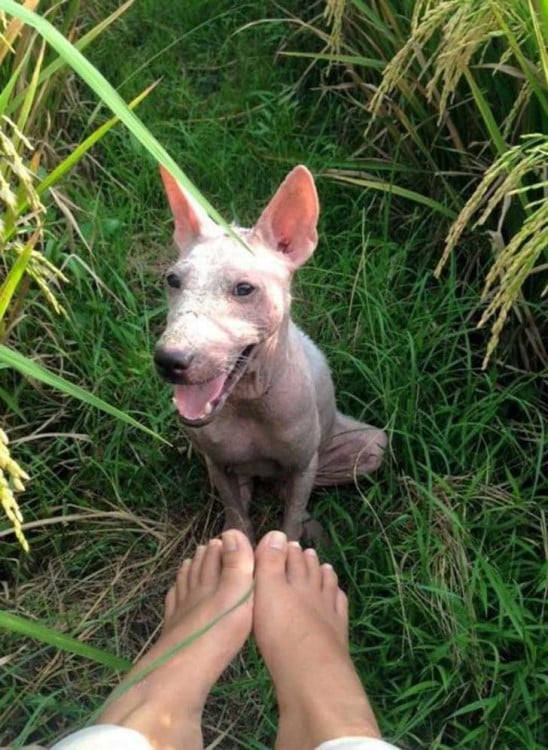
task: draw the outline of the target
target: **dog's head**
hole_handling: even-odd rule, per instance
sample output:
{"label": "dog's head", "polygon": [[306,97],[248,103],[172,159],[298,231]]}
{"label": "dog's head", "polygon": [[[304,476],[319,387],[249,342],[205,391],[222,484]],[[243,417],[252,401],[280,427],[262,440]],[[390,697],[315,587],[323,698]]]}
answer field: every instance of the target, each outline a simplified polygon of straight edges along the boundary
{"label": "dog's head", "polygon": [[234,228],[245,242],[239,243],[213,222],[187,191],[162,167],[161,174],[175,223],[174,240],[179,256],[165,276],[169,302],[167,325],[157,345],[154,360],[163,379],[175,384],[175,404],[182,419],[191,426],[207,425],[222,408],[227,398],[262,348],[273,342],[288,319],[290,303],[290,283],[293,272],[309,258],[316,247],[319,206],[313,178],[305,166],[297,166],[286,178],[252,229]]}

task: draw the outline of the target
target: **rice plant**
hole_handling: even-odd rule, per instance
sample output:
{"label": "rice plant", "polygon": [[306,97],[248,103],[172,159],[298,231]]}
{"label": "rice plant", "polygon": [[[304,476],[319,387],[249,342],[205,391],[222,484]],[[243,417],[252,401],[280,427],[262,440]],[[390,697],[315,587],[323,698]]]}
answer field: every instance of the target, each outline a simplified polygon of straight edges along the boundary
{"label": "rice plant", "polygon": [[[121,118],[142,139],[146,147],[162,159],[192,192],[198,192],[158,143],[131,111],[150,91],[150,86],[127,105],[80,52],[129,7],[133,0],[128,1],[83,37],[76,47],[44,17],[34,12],[38,4],[35,0],[28,0],[21,6],[11,0],[0,0],[0,11],[4,30],[1,38],[0,59],[2,67],[0,102],[0,153],[3,157],[0,172],[0,248],[4,277],[0,291],[0,341],[8,339],[28,298],[30,280],[34,281],[57,314],[63,312],[52,289],[53,285],[68,281],[64,274],[51,263],[42,251],[45,227],[43,195],[50,191]],[[44,153],[39,149],[33,153],[30,137],[39,137],[49,127],[47,113],[49,98],[57,96],[62,58],[69,63],[115,112],[116,116],[99,127],[44,176],[43,171]],[[3,345],[0,351],[0,362],[18,369],[133,424],[135,420],[71,383],[44,370],[27,357],[22,357]],[[0,476],[2,503],[24,548],[29,549],[21,529],[21,515],[12,491],[23,491],[21,477],[26,475],[10,457],[6,440],[3,444],[5,459]],[[69,25],[76,22],[79,3],[72,3],[69,15],[64,18],[65,34],[75,36]],[[46,64],[46,39],[60,56]],[[215,210],[198,194],[198,199],[215,215]]]}
{"label": "rice plant", "polygon": [[[543,178],[548,160],[548,140],[544,135],[531,135],[523,138],[521,143],[505,151],[489,168],[450,229],[447,237],[445,250],[435,272],[438,277],[465,229],[471,226],[483,226],[495,212],[500,212],[499,228],[502,223],[510,200],[530,195],[530,201],[524,207],[526,216],[522,224],[506,243],[500,227],[496,233],[491,231],[494,261],[487,275],[481,299],[488,303],[478,324],[481,328],[491,317],[495,318],[482,366],[484,370],[496,347],[509,312],[519,299],[523,299],[521,290],[528,277],[539,270],[538,266],[547,253],[548,219],[548,202],[544,196],[545,184]],[[545,351],[541,341],[536,341],[536,350],[540,360],[546,364]],[[475,214],[480,214],[474,224],[470,221]],[[524,182],[531,175],[534,181]],[[545,286],[542,295],[548,290]]]}
{"label": "rice plant", "polygon": [[[331,0],[325,4],[332,34],[324,42],[331,64],[339,60],[350,115],[363,130],[364,141],[349,158],[350,165],[330,172],[335,178],[367,188],[387,191],[439,211],[440,202],[454,221],[447,230],[446,249],[435,273],[439,275],[448,256],[463,232],[484,226],[491,241],[491,269],[485,282],[482,301],[490,301],[478,325],[491,321],[491,335],[482,365],[486,366],[496,347],[509,312],[514,307],[517,316],[532,321],[529,303],[538,300],[543,290],[542,284],[524,282],[543,269],[547,249],[541,239],[544,224],[546,135],[548,123],[548,58],[545,20],[532,0],[511,0],[476,3],[465,0],[420,0],[414,4],[400,0],[370,4],[355,0],[341,3]],[[548,360],[541,319],[530,332],[530,344],[540,367],[546,367]],[[389,182],[382,175],[388,168],[393,175]],[[422,196],[415,186],[418,179],[423,186]],[[470,220],[478,211],[479,217],[474,225]],[[507,267],[510,256],[517,260]]]}

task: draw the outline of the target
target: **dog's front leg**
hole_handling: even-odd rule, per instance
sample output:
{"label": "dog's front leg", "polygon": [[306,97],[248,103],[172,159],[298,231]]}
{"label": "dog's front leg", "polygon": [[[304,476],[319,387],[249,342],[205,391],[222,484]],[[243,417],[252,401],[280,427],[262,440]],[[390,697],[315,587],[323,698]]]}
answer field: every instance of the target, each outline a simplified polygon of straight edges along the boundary
{"label": "dog's front leg", "polygon": [[304,523],[307,517],[306,511],[308,502],[315,480],[318,464],[318,455],[316,452],[304,470],[293,474],[283,481],[281,488],[282,498],[285,502],[283,529],[290,540],[299,540],[304,530]]}
{"label": "dog's front leg", "polygon": [[236,528],[242,531],[253,541],[254,535],[248,512],[252,494],[252,479],[247,477],[241,477],[233,473],[227,472],[224,467],[219,466],[206,456],[206,464],[211,482],[217,490],[224,505],[225,515],[224,529]]}

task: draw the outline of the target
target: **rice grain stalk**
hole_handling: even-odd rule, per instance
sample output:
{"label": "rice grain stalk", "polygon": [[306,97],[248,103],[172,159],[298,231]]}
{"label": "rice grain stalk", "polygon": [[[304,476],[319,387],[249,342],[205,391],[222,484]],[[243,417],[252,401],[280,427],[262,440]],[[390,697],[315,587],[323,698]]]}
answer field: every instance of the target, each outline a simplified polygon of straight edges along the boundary
{"label": "rice grain stalk", "polygon": [[[25,162],[22,155],[31,149],[31,144],[13,121],[3,115],[0,119],[0,155],[2,159],[0,170],[0,255],[6,274],[0,288],[0,336],[4,337],[7,331],[4,318],[25,274],[34,279],[49,303],[57,313],[62,309],[50,288],[51,279],[64,279],[64,275],[49,262],[35,247],[42,240],[44,208],[34,186],[35,175]],[[23,481],[30,478],[10,454],[8,435],[0,427],[0,503],[14,530],[15,535],[25,552],[30,550],[22,529],[23,517],[14,493],[26,490]],[[28,207],[22,215],[18,210],[19,202],[23,197]],[[6,232],[11,235],[8,240]]]}
{"label": "rice grain stalk", "polygon": [[[15,123],[5,116],[0,117],[0,155],[2,159],[2,166],[0,170],[0,208],[2,212],[0,219],[0,256],[7,271],[10,256],[20,256],[31,243],[31,249],[25,271],[35,282],[54,311],[58,314],[64,312],[51,288],[53,283],[67,280],[64,274],[58,269],[38,250],[33,249],[39,245],[43,237],[43,219],[45,208],[41,201],[34,184],[36,179],[34,170],[29,168],[23,157],[24,152],[33,150],[31,144]],[[18,211],[22,198],[28,209],[23,213]],[[10,299],[2,298],[2,308],[4,312]],[[6,293],[6,285],[4,281],[0,294]],[[16,292],[14,288],[10,297]]]}
{"label": "rice grain stalk", "polygon": [[[540,257],[546,252],[548,232],[548,202],[543,201],[541,205],[527,217],[520,229],[503,249],[489,273],[482,294],[482,301],[486,300],[490,288],[495,282],[496,274],[501,273],[496,290],[477,326],[482,327],[491,317],[496,317],[491,330],[491,335],[481,369],[485,369],[498,343],[502,329],[510,311],[520,296],[521,290],[525,281],[534,270]],[[548,362],[544,357],[544,364],[548,367]]]}
{"label": "rice grain stalk", "polygon": [[343,23],[347,4],[346,0],[325,0],[324,16],[326,23],[330,26],[329,39],[329,47],[334,54],[340,55],[343,38]]}
{"label": "rice grain stalk", "polygon": [[[511,148],[492,164],[453,224],[447,236],[443,254],[435,270],[435,276],[439,277],[446,262],[467,227],[478,228],[483,226],[498,207],[515,197],[538,192],[540,199],[526,203],[527,215],[521,226],[499,250],[485,280],[481,298],[484,303],[492,293],[490,301],[482,315],[477,327],[482,327],[490,318],[495,318],[481,369],[485,369],[498,343],[502,329],[512,307],[518,299],[524,282],[534,269],[538,261],[548,248],[548,202],[545,195],[548,184],[546,180],[546,166],[548,162],[548,138],[540,134],[532,134],[524,137],[521,143]],[[526,188],[521,187],[526,178],[535,180]]]}
{"label": "rice grain stalk", "polygon": [[[18,311],[27,294],[30,280],[34,281],[55,313],[65,313],[54,292],[53,286],[69,279],[40,251],[46,227],[46,210],[40,196],[52,186],[107,132],[119,121],[113,117],[93,132],[81,143],[54,169],[39,180],[42,157],[41,151],[32,149],[30,133],[42,140],[47,136],[51,119],[59,105],[56,101],[59,88],[59,79],[56,75],[65,62],[63,58],[56,59],[44,69],[46,43],[37,32],[15,16],[10,21],[0,9],[0,61],[6,75],[0,93],[0,344],[2,363],[49,383],[61,390],[156,436],[153,432],[114,407],[71,383],[46,371],[41,372],[30,358],[20,356],[18,366],[17,353],[3,345],[18,316]],[[23,480],[29,477],[10,455],[6,434],[3,430],[0,450],[0,502],[24,551],[30,548],[22,532],[22,514],[13,493],[24,491]],[[127,0],[122,6],[78,41],[78,47],[83,48],[132,4],[133,0]],[[25,0],[20,7],[21,12],[30,12],[38,6],[37,0]],[[130,111],[154,88],[154,84],[146,89],[129,104]],[[71,18],[69,35],[73,36],[75,19]],[[72,3],[72,12],[78,6]]]}
{"label": "rice grain stalk", "polygon": [[[521,141],[512,147],[511,142],[526,126],[526,112],[536,110],[541,118],[548,118],[547,59],[543,35],[537,11],[531,0],[489,0],[479,3],[468,0],[419,0],[415,6],[410,36],[387,66],[370,105],[374,120],[387,96],[395,89],[401,89],[413,64],[417,63],[430,40],[435,40],[436,46],[423,69],[422,77],[427,78],[425,93],[427,100],[438,108],[438,124],[442,124],[462,80],[467,84],[472,95],[470,102],[481,116],[489,145],[495,157],[447,233],[444,251],[435,271],[437,278],[464,230],[481,211],[473,227],[482,227],[498,207],[516,198],[521,203],[522,217],[519,222],[505,222],[506,211],[502,211],[500,225],[508,239],[500,251],[494,245],[495,259],[485,281],[481,298],[484,302],[497,286],[478,326],[494,317],[490,338],[482,366],[484,370],[500,338],[502,328],[512,307],[520,297],[523,284],[535,268],[546,247],[546,202],[535,203],[532,198],[547,187],[538,176],[546,166],[547,140],[533,133],[521,132]],[[481,68],[492,68],[494,76],[510,76],[516,91],[514,103],[502,119],[490,103],[476,80]],[[541,346],[537,352],[542,360],[546,359],[545,347]],[[493,52],[498,58],[492,63]]]}
{"label": "rice grain stalk", "polygon": [[[536,39],[533,22],[534,8],[530,8],[530,19],[525,11],[529,4],[519,0],[487,1],[483,3],[471,2],[467,0],[418,0],[414,9],[410,36],[385,68],[381,82],[371,100],[369,107],[374,116],[378,115],[384,101],[392,91],[402,88],[407,81],[409,71],[415,63],[421,64],[423,78],[428,78],[425,88],[426,99],[438,108],[438,122],[442,123],[462,78],[470,74],[472,65],[484,66],[486,53],[494,48],[493,41],[501,41],[498,63],[489,65],[495,73],[503,73],[512,57],[518,55],[516,71],[522,70],[522,84],[518,96],[521,107],[514,106],[505,119],[504,130],[508,132],[527,104],[532,90],[529,80],[535,81],[541,69],[543,55],[540,49],[535,50],[538,59],[531,60],[517,50],[534,48]],[[426,46],[433,40],[437,43],[433,52],[425,58]],[[537,93],[542,97],[542,88],[536,86]]]}
{"label": "rice grain stalk", "polygon": [[[485,3],[475,4],[474,11],[470,12],[470,3],[461,0],[453,15],[448,17],[441,30],[432,77],[426,87],[428,101],[434,101],[434,92],[441,88],[438,104],[439,120],[440,124],[460,80],[470,69],[473,63],[482,65],[490,43],[499,38],[506,42],[506,37],[502,29],[497,14],[493,12],[491,1]],[[511,27],[517,34],[520,42],[525,42],[526,32],[521,18],[514,16],[515,9],[512,5],[503,3],[504,13],[512,19]],[[501,70],[512,56],[512,49],[503,43],[503,50],[495,69]],[[526,94],[531,92],[525,87]]]}
{"label": "rice grain stalk", "polygon": [[0,428],[0,502],[5,513],[12,525],[16,536],[24,551],[29,552],[29,546],[22,529],[23,517],[13,492],[22,492],[26,489],[23,482],[29,479],[28,475],[12,457],[8,446],[9,440],[5,431]]}
{"label": "rice grain stalk", "polygon": [[442,30],[448,18],[457,13],[462,0],[446,0],[433,4],[428,0],[417,0],[413,13],[410,35],[384,69],[381,82],[377,88],[369,104],[369,109],[374,116],[369,126],[374,122],[374,118],[379,115],[384,101],[392,91],[403,87],[407,81],[408,74],[413,64],[422,58],[423,50],[432,38]]}

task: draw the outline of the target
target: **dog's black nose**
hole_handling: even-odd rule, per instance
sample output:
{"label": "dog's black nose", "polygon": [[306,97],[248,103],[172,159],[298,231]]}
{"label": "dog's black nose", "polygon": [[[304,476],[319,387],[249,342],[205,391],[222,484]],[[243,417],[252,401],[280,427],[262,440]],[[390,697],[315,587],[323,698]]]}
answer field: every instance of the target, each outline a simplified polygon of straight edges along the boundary
{"label": "dog's black nose", "polygon": [[154,357],[154,361],[157,369],[160,375],[167,380],[175,382],[183,378],[194,357],[193,352],[178,350],[169,350],[159,347],[155,350]]}

